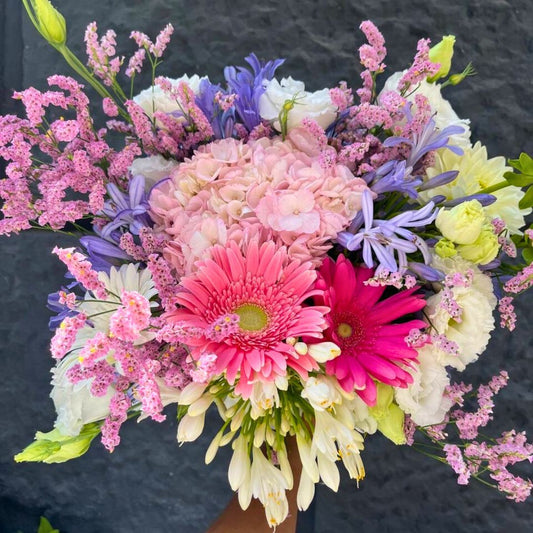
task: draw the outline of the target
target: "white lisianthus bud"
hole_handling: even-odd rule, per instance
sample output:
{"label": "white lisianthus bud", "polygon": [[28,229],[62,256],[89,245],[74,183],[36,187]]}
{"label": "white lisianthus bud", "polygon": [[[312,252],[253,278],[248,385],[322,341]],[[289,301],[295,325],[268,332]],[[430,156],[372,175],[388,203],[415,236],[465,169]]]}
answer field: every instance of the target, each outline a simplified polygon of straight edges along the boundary
{"label": "white lisianthus bud", "polygon": [[317,377],[310,377],[305,383],[304,388],[301,394],[303,398],[306,398],[315,410],[322,411],[330,408],[333,404],[341,402],[342,398],[340,393],[335,384],[335,380],[328,376],[319,376]]}
{"label": "white lisianthus bud", "polygon": [[324,363],[337,357],[341,354],[341,349],[335,344],[331,342],[324,342],[320,343],[308,345],[308,352],[311,357],[316,361],[320,363]]}

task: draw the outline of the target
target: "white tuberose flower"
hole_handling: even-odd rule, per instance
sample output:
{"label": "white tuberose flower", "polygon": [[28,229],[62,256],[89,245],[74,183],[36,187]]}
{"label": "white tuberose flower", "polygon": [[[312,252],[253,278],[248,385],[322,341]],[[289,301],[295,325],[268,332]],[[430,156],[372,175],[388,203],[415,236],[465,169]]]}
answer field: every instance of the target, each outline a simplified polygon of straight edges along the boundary
{"label": "white tuberose flower", "polygon": [[[442,96],[440,84],[430,83],[424,80],[419,85],[417,89],[407,96],[407,100],[414,102],[417,94],[421,94],[427,98],[433,112],[436,113],[435,120],[436,127],[441,130],[452,125],[459,126],[465,129],[464,133],[457,134],[450,136],[450,144],[464,148],[471,146],[470,139],[470,135],[469,120],[459,118],[449,102]],[[399,81],[406,71],[401,72],[397,72],[388,78],[380,95],[390,91],[397,91]]]}
{"label": "white tuberose flower", "polygon": [[330,408],[334,404],[341,402],[341,395],[336,385],[336,379],[329,376],[320,376],[316,377],[310,377],[305,383],[301,396],[307,399],[316,411],[323,411]]}
{"label": "white tuberose flower", "polygon": [[287,125],[289,131],[301,125],[303,119],[308,118],[317,122],[325,130],[337,117],[337,108],[332,102],[328,89],[323,89],[312,93],[305,91],[305,86],[303,82],[294,80],[291,76],[280,81],[273,79],[266,84],[265,91],[259,101],[259,111],[262,118],[269,121],[273,121],[274,128],[281,132],[279,116],[284,104],[288,101],[294,101],[294,107],[289,111]]}
{"label": "white tuberose flower", "polygon": [[259,499],[264,507],[268,523],[271,527],[275,527],[285,520],[288,514],[288,503],[285,491],[289,488],[289,484],[287,480],[280,470],[269,461],[268,461],[259,448],[253,447],[253,459],[251,469],[251,481],[252,493],[254,497]]}
{"label": "white tuberose flower", "polygon": [[418,350],[418,357],[420,363],[412,373],[414,382],[406,388],[395,388],[395,397],[398,404],[405,413],[410,414],[415,423],[422,426],[442,423],[446,414],[451,407],[453,402],[448,398],[444,396],[445,387],[450,383],[449,377],[444,367],[439,361],[438,349],[431,345],[426,345]]}

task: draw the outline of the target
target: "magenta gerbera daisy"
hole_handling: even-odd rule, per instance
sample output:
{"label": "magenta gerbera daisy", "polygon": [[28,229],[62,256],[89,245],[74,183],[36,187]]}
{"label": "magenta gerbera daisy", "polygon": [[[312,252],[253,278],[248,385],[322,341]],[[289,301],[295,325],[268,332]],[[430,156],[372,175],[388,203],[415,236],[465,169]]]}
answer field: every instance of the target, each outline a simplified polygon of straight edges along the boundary
{"label": "magenta gerbera daisy", "polygon": [[344,256],[339,256],[336,262],[327,257],[320,270],[316,287],[323,290],[322,295],[315,297],[315,303],[332,308],[326,319],[329,325],[323,335],[341,348],[341,355],[325,364],[327,373],[336,376],[343,389],[349,392],[355,390],[368,405],[375,405],[377,391],[374,379],[396,387],[405,387],[414,380],[406,368],[412,366],[417,356],[416,350],[407,345],[405,338],[413,328],[423,328],[427,326],[422,320],[411,320],[395,323],[401,317],[420,310],[426,305],[422,295],[413,293],[417,288],[401,291],[388,298],[381,299],[386,287],[365,285],[365,281],[372,277],[375,272],[371,269],[353,266]]}
{"label": "magenta gerbera daisy", "polygon": [[[226,248],[217,245],[212,249],[211,258],[198,264],[198,270],[190,276],[182,278],[180,283],[184,289],[176,298],[178,304],[183,307],[165,315],[168,322],[199,329],[205,332],[187,343],[193,346],[192,357],[197,359],[204,353],[216,354],[215,372],[224,373],[231,384],[239,377],[236,391],[246,397],[250,394],[253,382],[257,380],[272,381],[278,376],[285,376],[288,365],[306,378],[308,371],[318,368],[316,362],[308,355],[298,355],[291,344],[284,341],[290,337],[321,337],[326,323],[324,317],[329,309],[323,306],[303,306],[304,301],[311,296],[319,296],[322,291],[314,286],[317,275],[310,264],[290,260],[284,247],[278,247],[271,242],[260,245],[256,242],[251,242],[244,253],[234,241]],[[238,327],[231,329],[223,339],[215,340],[207,332],[221,317],[238,316]]]}

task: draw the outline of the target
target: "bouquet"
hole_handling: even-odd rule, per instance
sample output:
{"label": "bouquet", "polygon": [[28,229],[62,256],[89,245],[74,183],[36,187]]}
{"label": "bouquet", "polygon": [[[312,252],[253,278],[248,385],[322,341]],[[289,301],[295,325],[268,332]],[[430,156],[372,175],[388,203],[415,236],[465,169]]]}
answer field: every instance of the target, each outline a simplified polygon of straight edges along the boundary
{"label": "bouquet", "polygon": [[[377,79],[385,72],[386,42],[370,20],[360,25],[367,42],[359,48],[362,86],[354,91],[345,83],[315,92],[306,92],[304,83],[276,74],[283,60],[263,61],[251,54],[243,67],[225,67],[223,85],[196,74],[176,79],[157,75],[173,30],[168,24],[154,41],[139,31],[130,33],[138,49],[129,59],[116,55],[116,34],[110,29],[101,38],[94,22],[86,30],[87,63],[80,61],[66,45],[66,22],[47,0],[23,0],[34,26],[96,93],[107,119],[104,125],[94,122],[84,85],[69,76],[50,76],[48,92],[30,88],[14,94],[25,107],[26,117],[0,116],[0,156],[8,163],[0,187],[3,204],[0,234],[37,228],[79,235],[79,246],[52,250],[67,269],[64,286],[50,296],[53,372],[51,395],[58,415],[52,431],[36,433],[36,440],[14,458],[18,461],[62,462],[83,455],[97,436],[110,452],[120,443],[120,426],[130,419],[164,421],[166,405],[177,404],[179,443],[195,441],[203,431],[207,409],[217,408],[221,424],[205,455],[208,464],[223,445],[233,447],[227,478],[244,510],[255,497],[263,504],[269,526],[281,525],[289,511],[286,492],[295,488],[299,510],[309,507],[318,481],[337,491],[340,462],[357,484],[364,478],[363,447],[377,431],[398,445],[408,445],[451,466],[460,485],[475,479],[495,487],[517,503],[528,498],[533,484],[508,468],[533,458],[533,447],[523,433],[511,430],[494,439],[479,432],[491,420],[495,396],[509,381],[505,370],[477,388],[458,380],[458,374],[482,355],[496,326],[515,329],[514,298],[533,284],[533,229],[524,223],[533,203],[533,159],[524,153],[517,159],[489,158],[483,144],[471,140],[469,121],[459,118],[441,92],[475,74],[471,65],[452,73],[454,36],[447,36],[431,48],[428,38],[420,40],[410,68],[388,76],[381,91]],[[301,476],[294,476],[287,450],[288,441],[295,442],[302,465]],[[144,67],[151,69],[153,85],[137,93],[134,80]]]}

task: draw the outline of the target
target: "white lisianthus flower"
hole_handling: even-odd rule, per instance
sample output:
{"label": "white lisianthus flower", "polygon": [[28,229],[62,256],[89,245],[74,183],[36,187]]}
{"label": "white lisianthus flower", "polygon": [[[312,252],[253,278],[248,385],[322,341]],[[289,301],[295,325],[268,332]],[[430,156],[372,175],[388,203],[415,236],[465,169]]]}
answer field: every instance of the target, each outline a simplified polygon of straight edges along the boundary
{"label": "white lisianthus flower", "polygon": [[[460,126],[465,130],[464,133],[455,134],[450,137],[450,144],[464,149],[471,146],[470,137],[470,120],[459,118],[447,99],[442,96],[440,85],[435,83],[429,83],[425,80],[421,82],[416,90],[407,95],[407,100],[414,103],[416,95],[420,94],[426,97],[431,108],[435,116],[435,124],[437,128],[441,130],[449,126]],[[402,77],[406,71],[393,73],[387,80],[379,96],[390,91],[398,91],[398,85]]]}
{"label": "white lisianthus flower", "polygon": [[172,171],[178,166],[178,162],[172,159],[167,159],[158,154],[157,155],[134,159],[129,169],[132,176],[141,175],[145,178],[145,188],[148,190],[161,180],[168,177]]}
{"label": "white lisianthus flower", "polygon": [[[79,306],[79,310],[85,313],[89,318],[93,327],[86,325],[77,332],[71,353],[60,361],[52,371],[53,375],[52,382],[53,387],[50,395],[53,400],[58,417],[55,425],[63,434],[77,435],[84,424],[103,419],[109,414],[109,402],[114,392],[113,386],[109,388],[107,394],[102,397],[93,397],[90,392],[91,380],[83,380],[73,385],[68,379],[66,373],[74,364],[78,363],[78,352],[88,340],[92,338],[99,332],[109,333],[110,317],[119,308],[120,298],[123,291],[136,291],[148,299],[152,298],[157,292],[154,286],[151,274],[147,269],[139,270],[137,264],[127,264],[119,268],[111,267],[109,275],[104,272],[99,272],[99,278],[104,284],[109,294],[106,302],[97,301],[87,293],[84,301]],[[135,344],[142,344],[152,339],[156,335],[149,332],[142,332]]]}
{"label": "white lisianthus flower", "polygon": [[337,118],[337,107],[332,103],[328,88],[311,93],[306,91],[304,83],[289,77],[280,80],[273,79],[266,84],[265,90],[259,101],[259,111],[261,118],[272,122],[275,129],[281,132],[281,126],[279,120],[279,116],[287,100],[295,103],[288,113],[287,126],[288,131],[301,125],[303,118],[312,119],[325,129]]}
{"label": "white lisianthus flower", "polygon": [[[155,111],[159,111],[165,113],[171,113],[176,111],[180,111],[180,107],[176,100],[171,97],[158,85],[154,85],[140,92],[138,95],[134,96],[133,101],[143,108],[146,114],[152,119]],[[189,76],[186,74],[176,79],[167,78],[172,85],[176,86],[181,82],[185,82],[196,95],[199,94],[200,82],[208,77],[201,77],[196,74]]]}
{"label": "white lisianthus flower", "polygon": [[[437,151],[434,166],[426,170],[428,179],[447,171],[458,171],[459,173],[455,180],[445,185],[421,193],[421,197],[426,201],[436,195],[444,195],[449,200],[455,199],[475,194],[486,188],[504,181],[504,173],[513,170],[505,165],[505,157],[497,157],[489,159],[486,147],[478,142],[472,147],[464,149],[464,155],[458,155],[446,149]],[[519,187],[509,186],[490,193],[496,197],[496,202],[483,208],[489,220],[500,218],[504,221],[510,232],[514,234],[521,234],[520,228],[524,226],[524,217],[530,213],[531,209],[519,209],[518,205],[525,193]]]}
{"label": "white lisianthus flower", "polygon": [[335,404],[339,404],[342,400],[341,395],[336,384],[336,379],[330,376],[319,376],[317,377],[310,377],[305,383],[301,396],[309,401],[315,410],[322,411],[331,407]]}
{"label": "white lisianthus flower", "polygon": [[460,322],[454,320],[447,310],[441,305],[443,295],[442,291],[429,298],[425,310],[431,324],[438,334],[443,334],[449,339],[457,344],[459,348],[459,355],[452,355],[442,351],[439,355],[439,362],[444,366],[449,365],[461,371],[469,364],[475,361],[486,348],[495,324],[493,313],[497,300],[494,295],[491,279],[480,271],[476,265],[457,255],[449,258],[434,256],[431,266],[447,274],[452,274],[458,272],[465,274],[470,270],[473,274],[472,284],[468,287],[454,287],[452,291],[454,299],[462,310]]}
{"label": "white lisianthus flower", "polygon": [[91,395],[90,390],[91,380],[86,380],[73,384],[66,375],[68,370],[78,363],[78,357],[76,353],[71,353],[62,359],[52,371],[52,390],[50,394],[57,413],[57,418],[54,425],[63,435],[77,436],[82,428],[86,424],[104,419],[109,415],[109,402],[115,391],[113,387],[109,387],[105,396],[97,397]]}
{"label": "white lisianthus flower", "polygon": [[395,388],[395,399],[401,409],[410,416],[416,424],[423,426],[441,423],[452,405],[452,400],[444,396],[445,389],[450,383],[447,371],[439,361],[440,350],[432,345],[426,345],[418,350],[419,364],[412,373],[414,382],[406,388]]}

